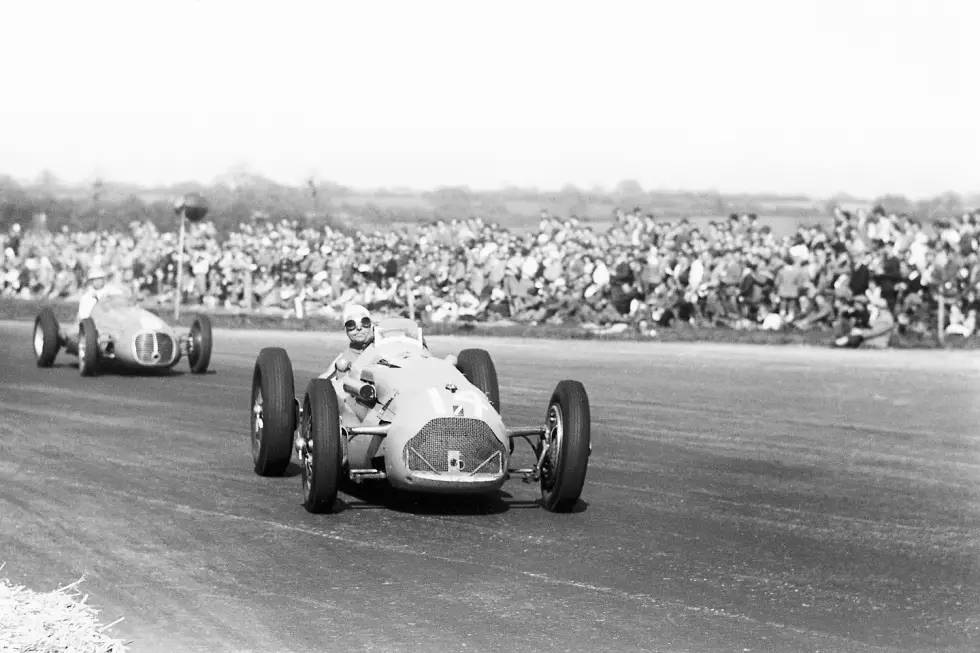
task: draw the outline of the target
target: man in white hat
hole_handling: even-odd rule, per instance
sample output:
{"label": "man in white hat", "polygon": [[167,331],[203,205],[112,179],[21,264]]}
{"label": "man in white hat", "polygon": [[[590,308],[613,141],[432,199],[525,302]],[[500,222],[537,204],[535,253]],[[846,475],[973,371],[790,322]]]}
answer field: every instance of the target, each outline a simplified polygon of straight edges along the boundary
{"label": "man in white hat", "polygon": [[336,356],[330,367],[330,371],[320,378],[333,378],[337,373],[344,374],[350,367],[374,341],[374,325],[369,311],[364,306],[355,304],[348,304],[342,314],[342,318],[346,334],[350,342],[348,348]]}
{"label": "man in white hat", "polygon": [[93,309],[100,300],[110,296],[125,296],[125,292],[116,285],[107,283],[107,273],[100,264],[94,264],[90,269],[86,281],[86,287],[79,300],[78,312],[75,322],[76,326],[84,319],[90,317]]}

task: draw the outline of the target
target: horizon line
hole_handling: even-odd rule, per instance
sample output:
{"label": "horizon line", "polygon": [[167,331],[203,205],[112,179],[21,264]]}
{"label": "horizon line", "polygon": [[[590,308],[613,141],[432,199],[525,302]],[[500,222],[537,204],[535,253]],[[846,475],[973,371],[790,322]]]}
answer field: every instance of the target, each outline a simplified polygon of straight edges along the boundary
{"label": "horizon line", "polygon": [[[564,193],[569,186],[584,194],[619,195],[615,187],[607,187],[597,183],[587,186],[569,182],[558,188],[547,188],[514,184],[504,184],[493,187],[476,187],[465,184],[449,184],[426,187],[399,185],[355,186],[313,175],[303,181],[287,182],[250,170],[236,173],[233,169],[217,175],[209,181],[190,179],[170,182],[150,183],[126,180],[97,175],[81,180],[66,180],[50,170],[43,170],[31,178],[0,171],[0,177],[5,177],[24,187],[38,187],[46,185],[41,178],[48,172],[53,176],[55,186],[70,189],[92,188],[97,182],[105,185],[130,186],[146,192],[164,190],[185,186],[215,186],[236,187],[232,177],[239,176],[259,179],[287,188],[300,189],[308,186],[311,180],[316,186],[333,185],[355,193],[375,193],[379,192],[421,194],[436,192],[441,190],[464,189],[475,194],[501,192],[514,190],[541,194]],[[826,195],[784,191],[749,191],[721,190],[717,188],[647,188],[632,179],[623,179],[616,183],[633,182],[638,184],[643,194],[680,195],[701,195],[705,194],[725,196],[765,197],[826,201],[839,198],[848,201],[872,202],[877,199],[892,196],[904,198],[911,201],[933,199],[947,195],[953,195],[965,199],[980,198],[980,190],[962,192],[953,190],[947,190],[924,196],[910,196],[901,192],[891,191],[872,197],[859,195],[842,190]]]}

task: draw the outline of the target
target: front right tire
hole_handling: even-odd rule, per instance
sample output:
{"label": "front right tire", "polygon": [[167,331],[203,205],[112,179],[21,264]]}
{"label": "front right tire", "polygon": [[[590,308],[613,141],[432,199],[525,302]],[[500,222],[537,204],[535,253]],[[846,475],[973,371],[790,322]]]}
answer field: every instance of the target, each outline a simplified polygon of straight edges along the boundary
{"label": "front right tire", "polygon": [[300,437],[305,439],[306,445],[303,449],[302,471],[305,509],[314,514],[333,511],[344,469],[342,440],[344,436],[341,428],[339,403],[336,392],[328,379],[314,379],[309,382],[304,400],[303,418],[300,427]]}
{"label": "front right tire", "polygon": [[191,345],[188,357],[190,368],[192,374],[204,374],[208,369],[212,353],[212,325],[209,318],[205,315],[199,315],[194,321],[188,335]]}

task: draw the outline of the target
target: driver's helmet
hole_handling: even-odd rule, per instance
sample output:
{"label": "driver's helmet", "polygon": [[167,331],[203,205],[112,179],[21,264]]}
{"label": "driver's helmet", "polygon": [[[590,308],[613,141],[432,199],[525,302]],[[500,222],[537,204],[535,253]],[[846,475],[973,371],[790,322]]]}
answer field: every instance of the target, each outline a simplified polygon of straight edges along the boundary
{"label": "driver's helmet", "polygon": [[361,321],[363,326],[370,327],[372,323],[370,311],[365,306],[354,304],[347,305],[343,312],[342,319],[347,329],[354,329],[356,325],[357,321]]}
{"label": "driver's helmet", "polygon": [[100,265],[94,265],[89,271],[87,277],[87,283],[98,279],[105,279],[107,275],[106,271]]}

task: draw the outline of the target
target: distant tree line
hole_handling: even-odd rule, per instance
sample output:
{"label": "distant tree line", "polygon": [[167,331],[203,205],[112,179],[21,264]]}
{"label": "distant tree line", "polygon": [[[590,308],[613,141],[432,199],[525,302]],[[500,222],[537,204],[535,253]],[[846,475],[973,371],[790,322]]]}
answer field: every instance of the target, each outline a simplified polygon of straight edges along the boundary
{"label": "distant tree line", "polygon": [[[819,217],[827,215],[838,202],[861,203],[859,199],[842,195],[823,202],[803,196],[769,195],[723,195],[717,192],[647,191],[634,180],[623,181],[612,190],[582,189],[570,184],[555,192],[513,187],[481,192],[465,187],[444,187],[429,191],[401,189],[357,190],[334,183],[310,179],[307,184],[294,186],[280,184],[258,175],[238,171],[207,185],[188,183],[154,189],[99,180],[86,185],[65,185],[50,173],[42,173],[34,183],[24,184],[0,175],[0,228],[6,229],[16,222],[28,227],[42,213],[51,230],[67,226],[73,230],[120,229],[135,220],[152,222],[162,230],[174,229],[173,200],[191,190],[204,194],[212,208],[209,217],[222,232],[234,229],[241,223],[266,219],[295,219],[318,225],[326,224],[346,230],[474,216],[508,227],[534,225],[542,208],[560,216],[576,216],[585,220],[607,218],[616,208],[639,209],[667,219],[744,212],[795,217]],[[880,203],[888,212],[904,212],[926,219],[948,216],[979,207],[980,198],[947,193],[933,198],[913,201],[899,195],[888,195],[865,202],[869,206]]]}

